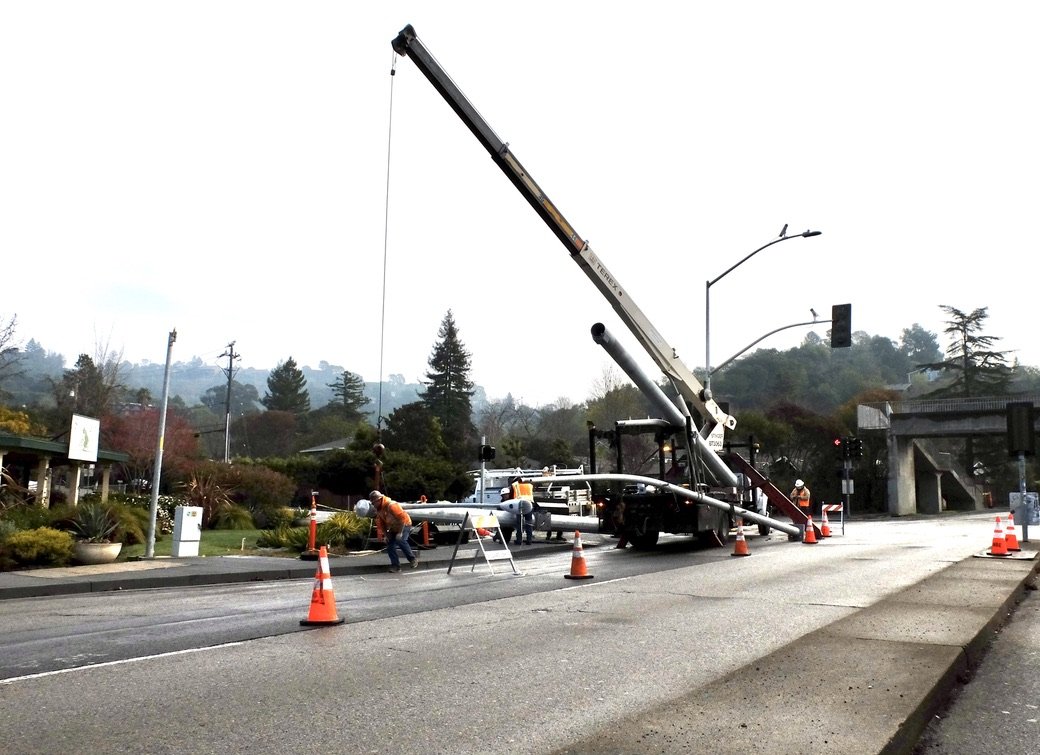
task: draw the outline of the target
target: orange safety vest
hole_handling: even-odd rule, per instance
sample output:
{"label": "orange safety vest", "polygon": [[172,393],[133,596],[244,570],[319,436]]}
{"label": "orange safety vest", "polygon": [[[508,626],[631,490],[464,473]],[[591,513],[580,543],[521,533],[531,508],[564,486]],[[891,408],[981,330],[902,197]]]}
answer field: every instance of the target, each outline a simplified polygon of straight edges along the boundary
{"label": "orange safety vest", "polygon": [[800,491],[796,488],[792,491],[790,496],[799,507],[805,508],[810,506],[810,492],[807,487],[803,487]]}
{"label": "orange safety vest", "polygon": [[519,482],[511,484],[512,498],[515,499],[526,499],[533,502],[534,489],[532,483]]}
{"label": "orange safety vest", "polygon": [[412,522],[410,517],[406,511],[401,508],[399,504],[393,501],[384,495],[382,501],[382,505],[379,509],[378,514],[378,519],[383,525],[384,529],[391,532],[398,533],[402,531],[404,526],[411,526]]}

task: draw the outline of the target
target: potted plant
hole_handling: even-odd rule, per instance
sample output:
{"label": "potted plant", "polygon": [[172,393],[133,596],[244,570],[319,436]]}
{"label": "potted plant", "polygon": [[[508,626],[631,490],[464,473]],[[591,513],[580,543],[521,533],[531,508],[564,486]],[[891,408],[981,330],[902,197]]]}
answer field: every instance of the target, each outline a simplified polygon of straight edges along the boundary
{"label": "potted plant", "polygon": [[87,503],[77,507],[70,523],[72,529],[77,538],[74,548],[74,558],[82,564],[100,564],[114,562],[121,552],[122,543],[118,541],[113,542],[112,537],[119,525],[117,520],[106,507],[98,503]]}

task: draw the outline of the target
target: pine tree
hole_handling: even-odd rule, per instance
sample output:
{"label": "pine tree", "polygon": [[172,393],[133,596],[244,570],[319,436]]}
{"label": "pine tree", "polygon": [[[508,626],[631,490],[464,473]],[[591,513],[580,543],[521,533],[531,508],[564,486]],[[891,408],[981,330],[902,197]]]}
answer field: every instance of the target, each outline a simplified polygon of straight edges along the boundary
{"label": "pine tree", "polygon": [[988,307],[982,307],[967,314],[947,304],[939,306],[950,317],[944,332],[951,337],[945,352],[947,360],[923,366],[930,368],[944,370],[954,374],[954,379],[950,384],[927,395],[931,397],[945,397],[956,396],[968,398],[984,395],[1006,395],[1011,379],[1011,370],[1006,361],[1006,352],[992,350],[993,345],[1001,338],[981,334],[984,322],[988,317]]}
{"label": "pine tree", "polygon": [[286,362],[279,364],[269,375],[267,381],[268,391],[260,402],[270,411],[284,411],[299,415],[308,412],[310,408],[310,401],[308,392],[306,388],[306,379],[293,358],[289,357]]}
{"label": "pine tree", "polygon": [[331,384],[326,384],[332,389],[338,407],[347,418],[354,420],[362,418],[364,414],[363,407],[371,402],[364,394],[365,383],[361,377],[349,371],[344,371],[339,380]]}
{"label": "pine tree", "polygon": [[440,340],[435,344],[428,363],[431,370],[424,375],[429,382],[420,398],[431,414],[439,420],[445,442],[453,459],[461,461],[469,458],[474,454],[475,436],[476,431],[472,421],[471,399],[473,392],[473,383],[469,380],[470,364],[470,355],[460,340],[452,312],[449,310],[442,321],[438,334]]}

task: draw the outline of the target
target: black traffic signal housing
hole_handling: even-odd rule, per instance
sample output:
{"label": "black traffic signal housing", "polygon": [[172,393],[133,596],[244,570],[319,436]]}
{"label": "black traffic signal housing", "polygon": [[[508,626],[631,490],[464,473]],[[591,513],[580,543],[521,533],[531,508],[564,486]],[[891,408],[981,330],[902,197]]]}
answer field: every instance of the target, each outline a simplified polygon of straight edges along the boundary
{"label": "black traffic signal housing", "polygon": [[853,436],[848,438],[849,452],[849,458],[861,458],[863,455],[863,442],[861,438]]}
{"label": "black traffic signal housing", "polygon": [[490,461],[495,459],[496,455],[496,450],[494,446],[486,445],[481,445],[478,450],[478,461]]}
{"label": "black traffic signal housing", "polygon": [[833,439],[833,445],[837,458],[844,459],[849,458],[848,453],[847,438],[842,437]]}
{"label": "black traffic signal housing", "polygon": [[832,305],[831,326],[831,333],[830,344],[831,348],[851,347],[851,304],[839,304],[837,305]]}
{"label": "black traffic signal housing", "polygon": [[1021,454],[1028,456],[1035,456],[1035,432],[1034,428],[1035,412],[1032,402],[1008,402],[1006,406],[1007,439],[1008,453],[1010,457],[1014,458]]}

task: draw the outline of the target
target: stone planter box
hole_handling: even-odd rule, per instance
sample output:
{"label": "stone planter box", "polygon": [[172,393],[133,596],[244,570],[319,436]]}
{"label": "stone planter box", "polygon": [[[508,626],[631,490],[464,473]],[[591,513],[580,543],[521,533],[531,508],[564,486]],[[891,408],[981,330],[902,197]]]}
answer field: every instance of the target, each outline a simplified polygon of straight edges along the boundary
{"label": "stone planter box", "polygon": [[74,547],[74,558],[79,564],[90,565],[112,563],[117,559],[121,551],[122,543],[103,543],[75,542]]}

